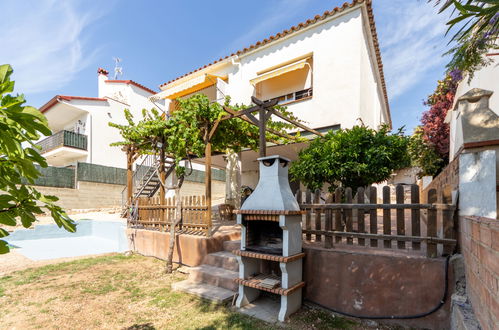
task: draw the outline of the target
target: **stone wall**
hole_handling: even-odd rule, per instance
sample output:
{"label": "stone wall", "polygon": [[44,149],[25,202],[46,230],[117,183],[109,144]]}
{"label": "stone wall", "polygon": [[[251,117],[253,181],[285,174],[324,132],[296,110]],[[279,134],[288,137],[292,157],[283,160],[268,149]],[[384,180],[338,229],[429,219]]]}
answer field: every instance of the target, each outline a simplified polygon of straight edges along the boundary
{"label": "stone wall", "polygon": [[498,220],[478,217],[460,217],[460,236],[461,250],[465,260],[466,284],[466,291],[473,307],[474,312],[482,328],[485,330],[499,329],[499,224]]}
{"label": "stone wall", "polygon": [[65,209],[90,209],[121,207],[121,193],[123,189],[122,185],[109,184],[79,181],[77,182],[76,189],[41,186],[35,186],[35,188],[43,194],[54,195],[60,198],[57,204]]}
{"label": "stone wall", "polygon": [[[184,196],[205,195],[205,187],[204,183],[201,183],[189,181],[184,181],[181,190],[181,194]],[[225,198],[225,182],[216,180],[212,180],[212,200],[214,205],[217,202],[223,202]]]}
{"label": "stone wall", "polygon": [[[67,210],[74,209],[88,209],[111,208],[116,208],[121,207],[122,199],[122,191],[125,186],[119,185],[90,182],[78,181],[75,189],[69,188],[64,188],[41,186],[35,186],[35,188],[44,194],[58,196],[59,200],[57,204]],[[204,184],[196,182],[185,181],[182,188],[182,195],[204,195],[205,191]],[[225,194],[225,183],[220,181],[212,181],[212,196],[213,202],[223,201]]]}

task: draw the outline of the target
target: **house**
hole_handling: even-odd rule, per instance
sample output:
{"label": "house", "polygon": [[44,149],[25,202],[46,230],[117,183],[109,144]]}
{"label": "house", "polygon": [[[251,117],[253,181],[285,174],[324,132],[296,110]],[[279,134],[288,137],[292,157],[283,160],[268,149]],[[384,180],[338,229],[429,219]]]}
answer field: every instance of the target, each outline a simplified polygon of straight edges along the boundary
{"label": "house", "polygon": [[50,166],[70,166],[80,162],[122,168],[126,168],[126,155],[119,148],[110,146],[111,143],[116,142],[122,139],[117,129],[108,126],[109,122],[125,124],[124,109],[129,109],[135,117],[140,116],[143,108],[159,107],[150,101],[149,97],[157,92],[131,80],[110,80],[106,69],[98,68],[98,97],[91,97],[56,95],[39,109],[47,117],[49,126],[54,134],[36,143],[41,147],[41,152]]}
{"label": "house", "polygon": [[[165,100],[168,111],[176,111],[178,98],[186,98],[198,93],[204,93],[213,101],[222,102],[226,96],[230,96],[233,103],[250,105],[252,95],[261,100],[278,99],[280,103],[309,126],[321,132],[340,128],[348,128],[360,123],[376,128],[383,124],[391,125],[390,113],[374,19],[370,0],[353,0],[352,2],[323,13],[229,55],[194,70],[180,77],[174,78],[160,86],[161,92],[150,98],[154,100]],[[242,175],[240,184],[254,188],[258,180],[257,153],[247,150],[239,154],[236,162]],[[297,153],[308,143],[297,143],[289,145],[268,146],[267,154],[279,154],[293,160],[297,158]],[[212,165],[223,169],[227,166],[224,155],[212,157]]]}

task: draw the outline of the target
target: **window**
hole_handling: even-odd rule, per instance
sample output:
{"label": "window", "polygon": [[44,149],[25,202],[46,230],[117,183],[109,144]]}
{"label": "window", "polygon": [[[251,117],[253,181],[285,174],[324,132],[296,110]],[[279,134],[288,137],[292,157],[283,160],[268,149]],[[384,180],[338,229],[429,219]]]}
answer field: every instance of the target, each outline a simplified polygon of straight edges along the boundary
{"label": "window", "polygon": [[255,86],[255,96],[263,100],[278,99],[280,104],[283,104],[312,97],[312,56],[307,56],[300,59],[286,62],[280,66],[275,66],[268,69],[260,71],[258,76],[250,81]]}

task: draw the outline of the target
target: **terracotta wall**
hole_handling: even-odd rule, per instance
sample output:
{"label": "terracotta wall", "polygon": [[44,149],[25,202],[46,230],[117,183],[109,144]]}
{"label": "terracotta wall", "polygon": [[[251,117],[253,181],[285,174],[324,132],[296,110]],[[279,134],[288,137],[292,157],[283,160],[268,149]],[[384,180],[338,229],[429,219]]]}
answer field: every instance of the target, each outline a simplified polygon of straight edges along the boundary
{"label": "terracotta wall", "polygon": [[[236,240],[240,238],[240,231],[226,231],[228,232],[217,233],[208,238],[203,236],[187,235],[179,235],[174,249],[174,261],[189,266],[197,266],[201,264],[205,255],[211,253],[223,250],[223,242],[229,240]],[[149,230],[127,228],[127,233],[126,231],[130,249],[142,255],[148,256],[152,256],[157,258],[166,260],[169,243],[169,233]]]}
{"label": "terracotta wall", "polygon": [[460,217],[460,229],[461,251],[465,259],[466,283],[466,289],[475,314],[483,329],[486,330],[499,329],[499,221],[495,219],[482,218],[478,217]]}
{"label": "terracotta wall", "polygon": [[[356,315],[373,316],[388,316],[393,315],[404,316],[427,312],[436,306],[442,298],[444,287],[444,274],[445,258],[439,258],[432,259],[421,257],[411,257],[383,252],[342,251],[334,249],[326,249],[304,245],[306,256],[304,265],[305,291],[305,299],[332,309]],[[450,296],[453,292],[449,292],[445,305],[439,310],[427,317],[404,320],[383,320],[384,324],[388,322],[410,327],[437,329],[448,329],[450,325]],[[452,284],[452,269],[448,280]]]}

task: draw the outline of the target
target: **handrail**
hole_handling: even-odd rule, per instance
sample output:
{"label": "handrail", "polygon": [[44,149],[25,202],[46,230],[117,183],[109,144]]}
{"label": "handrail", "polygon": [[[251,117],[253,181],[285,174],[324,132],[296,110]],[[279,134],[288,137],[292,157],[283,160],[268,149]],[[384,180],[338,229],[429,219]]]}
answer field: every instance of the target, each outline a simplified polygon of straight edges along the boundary
{"label": "handrail", "polygon": [[66,130],[62,130],[36,143],[36,145],[41,146],[41,152],[44,153],[59,147],[70,147],[83,150],[87,150],[87,137],[86,135]]}
{"label": "handrail", "polygon": [[[136,199],[143,191],[152,179],[158,175],[156,170],[159,165],[159,156],[155,154],[149,154],[151,155],[146,155],[140,164],[136,165],[136,167],[132,177],[132,183],[136,190],[134,192],[132,197],[132,201]],[[166,174],[166,178],[172,173],[174,168],[172,159],[168,159],[167,164],[170,164],[167,169]],[[127,186],[122,191],[122,204],[123,210],[127,203]]]}

